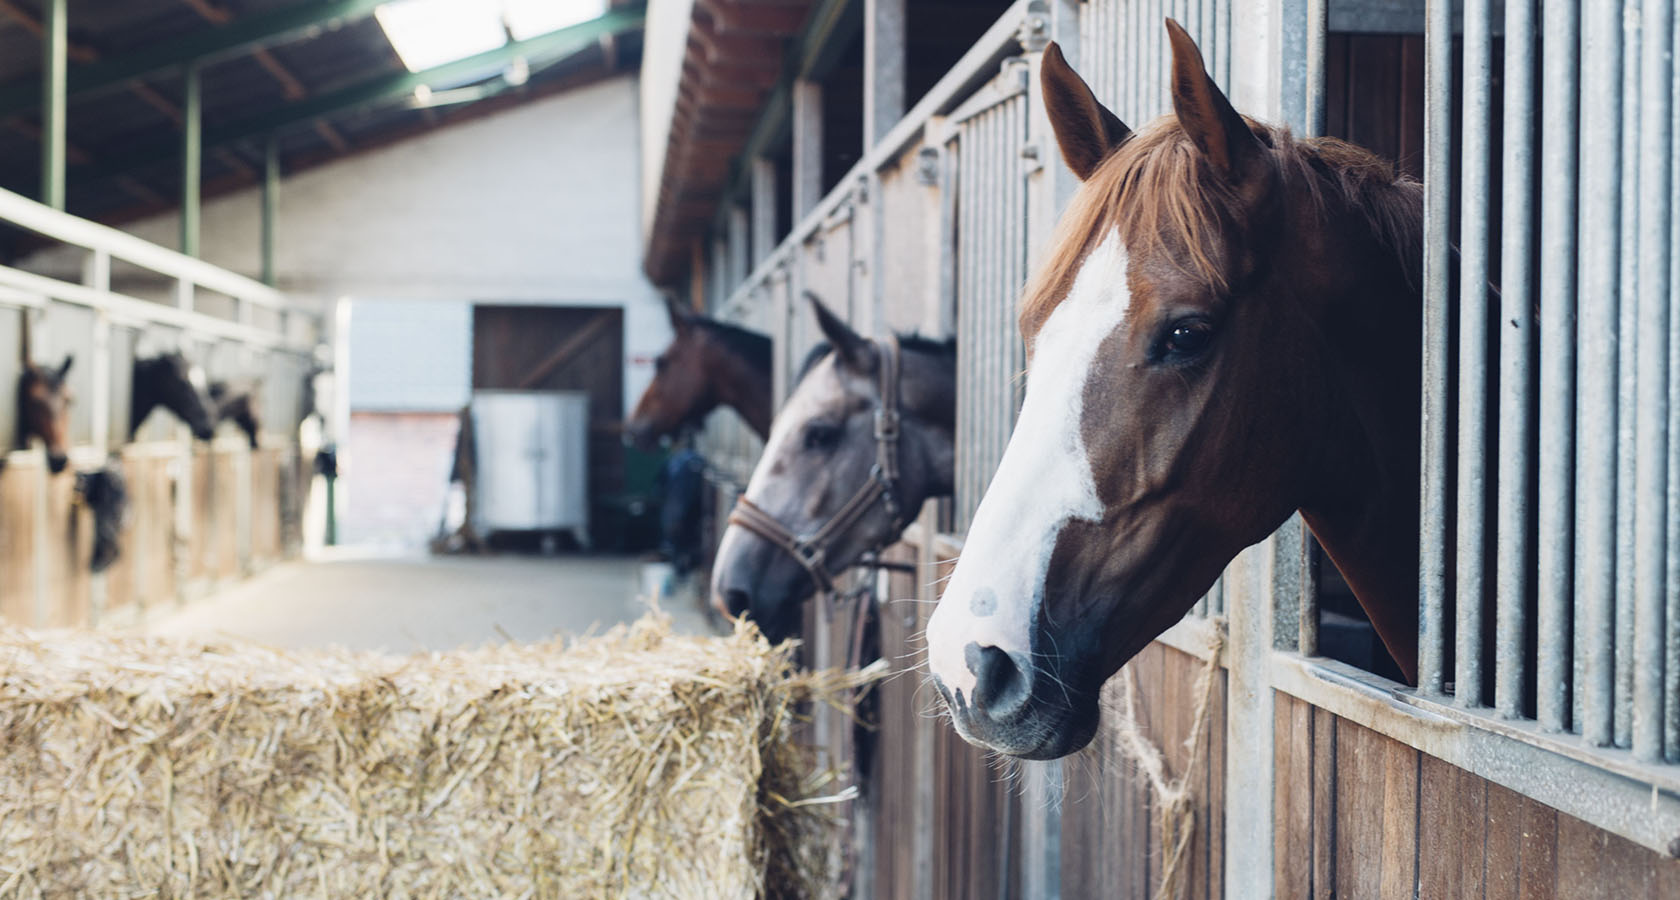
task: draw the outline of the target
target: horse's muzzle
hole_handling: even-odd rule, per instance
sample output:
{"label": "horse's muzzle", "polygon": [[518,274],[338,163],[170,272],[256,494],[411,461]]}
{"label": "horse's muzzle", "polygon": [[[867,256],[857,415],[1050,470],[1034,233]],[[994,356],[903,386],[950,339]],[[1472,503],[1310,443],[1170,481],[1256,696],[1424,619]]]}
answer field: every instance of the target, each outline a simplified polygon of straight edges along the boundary
{"label": "horse's muzzle", "polygon": [[1035,760],[1057,759],[1082,749],[1094,737],[1098,716],[1096,697],[1073,689],[1057,676],[1034,665],[1025,656],[971,643],[965,649],[966,662],[976,681],[968,692],[954,691],[936,676],[934,682],[948,706],[956,731],[969,743],[1011,756]]}

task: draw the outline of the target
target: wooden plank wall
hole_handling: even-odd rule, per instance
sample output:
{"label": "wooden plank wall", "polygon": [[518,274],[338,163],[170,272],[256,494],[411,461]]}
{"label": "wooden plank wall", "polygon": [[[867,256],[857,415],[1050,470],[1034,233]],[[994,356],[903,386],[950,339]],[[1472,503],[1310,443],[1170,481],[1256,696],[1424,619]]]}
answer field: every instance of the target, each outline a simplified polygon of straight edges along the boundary
{"label": "wooden plank wall", "polygon": [[[1159,809],[1147,779],[1121,749],[1119,725],[1109,712],[1121,702],[1121,680],[1113,678],[1104,688],[1105,719],[1093,744],[1064,763],[1066,790],[1062,811],[1063,896],[1153,899],[1160,888],[1163,874]],[[1128,664],[1138,687],[1137,730],[1160,752],[1170,778],[1184,777],[1191,753],[1189,745],[1198,702],[1195,687],[1205,664],[1199,658],[1154,642]],[[1194,800],[1195,831],[1184,862],[1186,887],[1180,897],[1213,899],[1224,896],[1225,676],[1217,672],[1196,768],[1187,775]]]}
{"label": "wooden plank wall", "polygon": [[1275,714],[1276,818],[1275,894],[1280,898],[1482,898],[1648,900],[1673,897],[1680,882],[1680,861],[1669,859],[1288,695],[1278,694]]}
{"label": "wooden plank wall", "polygon": [[[936,897],[957,900],[996,900],[1020,896],[1021,797],[1008,768],[988,754],[961,741],[944,718],[937,693],[922,683],[925,660],[922,632],[933,607],[922,582],[934,580],[907,573],[892,573],[885,602],[877,606],[881,654],[892,665],[893,675],[877,689],[875,707],[879,725],[872,742],[866,792],[874,844],[873,896],[880,898]],[[914,549],[901,544],[889,552],[888,559],[915,561]]]}
{"label": "wooden plank wall", "polygon": [[[251,452],[229,440],[212,448],[196,447],[188,467],[171,444],[133,444],[123,447],[122,464],[131,502],[118,557],[98,584],[89,569],[94,533],[91,511],[74,501],[74,475],[46,476],[37,454],[14,453],[0,473],[0,623],[44,627],[74,627],[103,624],[123,625],[177,605],[184,595],[201,592],[295,553],[301,542],[297,517],[309,479],[294,471],[301,463],[295,448],[270,445]],[[180,535],[176,522],[176,471],[184,469],[191,481],[191,533]],[[249,477],[249,551],[242,547],[240,480]],[[44,603],[37,604],[38,574]]]}

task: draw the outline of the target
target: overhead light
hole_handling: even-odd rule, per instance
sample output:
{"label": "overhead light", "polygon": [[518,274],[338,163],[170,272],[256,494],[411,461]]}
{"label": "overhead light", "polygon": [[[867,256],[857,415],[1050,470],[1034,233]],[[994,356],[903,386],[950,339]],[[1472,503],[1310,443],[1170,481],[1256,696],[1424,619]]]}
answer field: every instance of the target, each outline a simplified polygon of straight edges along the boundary
{"label": "overhead light", "polygon": [[[507,29],[515,40],[523,40],[599,17],[606,12],[607,0],[501,0]],[[489,7],[497,5],[491,0],[482,5]]]}
{"label": "overhead light", "polygon": [[503,70],[503,77],[507,84],[513,87],[519,87],[523,85],[529,80],[530,72],[528,63],[523,56],[518,56]]}
{"label": "overhead light", "polygon": [[430,86],[425,84],[421,84],[414,87],[413,95],[415,102],[420,105],[424,105],[430,102],[433,96],[433,92]]}
{"label": "overhead light", "polygon": [[408,70],[417,72],[502,47],[508,40],[499,3],[482,0],[395,0],[375,8],[375,16],[391,44]]}

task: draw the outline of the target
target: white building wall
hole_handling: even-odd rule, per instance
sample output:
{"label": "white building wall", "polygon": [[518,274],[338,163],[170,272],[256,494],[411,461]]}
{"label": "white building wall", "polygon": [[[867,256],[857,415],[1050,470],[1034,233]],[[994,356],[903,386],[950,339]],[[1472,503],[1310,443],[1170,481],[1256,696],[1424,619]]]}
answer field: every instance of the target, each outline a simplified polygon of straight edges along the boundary
{"label": "white building wall", "polygon": [[[621,306],[625,309],[625,401],[627,410],[652,376],[651,360],[671,338],[658,294],[641,272],[638,78],[629,74],[302,172],[282,181],[276,249],[280,288],[302,299],[370,298],[433,301]],[[260,192],[254,187],[207,202],[203,209],[202,256],[212,263],[255,276],[260,270]],[[177,216],[172,212],[125,226],[128,231],[165,246],[177,245]],[[28,268],[80,272],[78,256],[49,252],[25,263]]]}

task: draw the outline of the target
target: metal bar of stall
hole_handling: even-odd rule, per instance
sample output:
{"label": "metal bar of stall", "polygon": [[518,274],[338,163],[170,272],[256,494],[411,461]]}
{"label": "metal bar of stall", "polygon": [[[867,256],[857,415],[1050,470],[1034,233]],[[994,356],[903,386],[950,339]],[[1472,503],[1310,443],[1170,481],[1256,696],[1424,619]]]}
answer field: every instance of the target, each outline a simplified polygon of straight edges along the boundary
{"label": "metal bar of stall", "polygon": [[1483,705],[1481,643],[1484,625],[1482,603],[1486,581],[1485,568],[1487,434],[1487,319],[1485,303],[1490,264],[1485,224],[1489,218],[1491,93],[1491,0],[1465,0],[1463,18],[1463,130],[1461,164],[1461,264],[1459,289],[1457,529],[1457,633],[1455,683],[1457,703],[1466,707]]}
{"label": "metal bar of stall", "polygon": [[1635,522],[1635,623],[1632,746],[1635,759],[1651,763],[1661,758],[1667,571],[1667,508],[1669,332],[1668,260],[1671,76],[1672,0],[1645,0],[1642,11],[1640,170],[1638,323],[1642,335],[1637,354],[1638,369],[1636,443],[1640,464],[1636,471],[1638,498]]}
{"label": "metal bar of stall", "polygon": [[[1636,356],[1639,342],[1637,314],[1638,253],[1619,251],[1619,330],[1627,341],[1618,349],[1618,386],[1617,577],[1614,623],[1613,743],[1625,748],[1631,744],[1635,562],[1636,453],[1635,420]],[[1620,233],[1630,247],[1638,231],[1639,179],[1639,24],[1637,15],[1621,15],[1620,89],[1622,100],[1621,131]]]}
{"label": "metal bar of stall", "polygon": [[1427,8],[1425,93],[1424,300],[1422,375],[1423,380],[1420,576],[1419,690],[1429,695],[1444,692],[1446,628],[1449,427],[1450,279],[1451,158],[1452,142],[1452,0],[1431,0]]}
{"label": "metal bar of stall", "polygon": [[1308,136],[1322,135],[1325,127],[1325,104],[1329,0],[1307,0],[1305,47],[1306,88],[1304,130]]}
{"label": "metal bar of stall", "polygon": [[[1680,762],[1680,591],[1675,588],[1680,585],[1680,441],[1675,438],[1680,432],[1680,364],[1672,357],[1680,343],[1680,303],[1670,308],[1669,444],[1667,533],[1668,543],[1667,574],[1668,581],[1666,618],[1663,757],[1670,762]],[[1669,220],[1668,273],[1670,292],[1680,281],[1680,229]],[[1670,151],[1669,212],[1680,207],[1680,155]],[[1680,79],[1671,79],[1670,114],[1670,143],[1680,134]],[[1680,15],[1670,15],[1675,24],[1669,42],[1671,64],[1673,47],[1680,46]]]}
{"label": "metal bar of stall", "polygon": [[[1538,574],[1536,712],[1540,727],[1549,731],[1564,731],[1568,717],[1571,679],[1566,657],[1571,635],[1570,608],[1574,555],[1575,402],[1576,160],[1575,135],[1586,130],[1578,128],[1579,54],[1579,9],[1574,3],[1546,2],[1543,12],[1541,145],[1542,195],[1540,215],[1540,342],[1539,473],[1537,570]],[[1592,336],[1595,343],[1603,342],[1602,333]]]}
{"label": "metal bar of stall", "polygon": [[1532,499],[1528,479],[1534,423],[1529,412],[1529,377],[1534,368],[1533,278],[1532,263],[1534,144],[1530,137],[1534,124],[1535,0],[1505,0],[1504,107],[1501,220],[1501,296],[1498,335],[1499,356],[1497,461],[1495,677],[1494,707],[1500,715],[1515,719],[1523,714],[1528,589],[1533,580],[1528,558],[1532,546],[1528,526]]}

